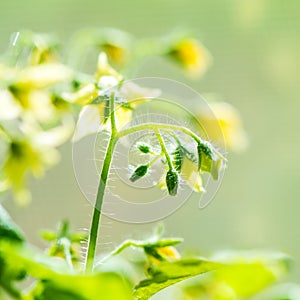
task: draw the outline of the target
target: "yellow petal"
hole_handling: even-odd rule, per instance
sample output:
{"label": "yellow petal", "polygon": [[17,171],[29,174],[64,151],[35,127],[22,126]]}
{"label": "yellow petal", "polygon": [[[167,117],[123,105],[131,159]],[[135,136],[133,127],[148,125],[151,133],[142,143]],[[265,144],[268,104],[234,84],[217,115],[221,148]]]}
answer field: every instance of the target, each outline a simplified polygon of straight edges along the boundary
{"label": "yellow petal", "polygon": [[195,77],[202,76],[206,71],[211,63],[212,59],[208,51],[200,42],[195,39],[191,38],[187,38],[182,40],[176,44],[173,48],[171,52],[172,56],[181,64],[186,71],[189,76]]}
{"label": "yellow petal", "polygon": [[125,98],[130,104],[133,107],[148,99],[157,98],[160,96],[161,92],[159,89],[154,89],[142,87],[132,82],[129,81],[124,83],[122,87],[120,92],[121,96]]}
{"label": "yellow petal", "polygon": [[89,105],[84,107],[81,111],[79,116],[79,120],[73,137],[73,142],[79,141],[82,138],[88,135],[98,132],[101,127],[103,119],[104,109],[104,107],[105,103],[101,103],[100,105]]}
{"label": "yellow petal", "polygon": [[43,146],[52,147],[56,147],[61,145],[69,139],[73,132],[74,128],[74,121],[72,117],[70,116],[66,116],[62,121],[62,125],[60,125],[46,131],[41,131],[39,132],[32,138],[34,143],[39,147],[45,147]]}
{"label": "yellow petal", "polygon": [[99,94],[99,92],[95,85],[91,83],[86,85],[76,92],[74,93],[66,92],[62,94],[63,99],[68,102],[73,103],[77,103],[83,105],[85,105],[89,103],[96,98]]}
{"label": "yellow petal", "polygon": [[227,148],[238,152],[243,150],[247,147],[248,143],[246,134],[243,128],[242,121],[238,110],[231,105],[227,103],[223,102],[215,102],[210,104],[210,108],[211,108],[214,114],[213,116],[203,113],[199,115],[199,121],[207,133],[209,138],[217,142],[221,145],[225,142],[226,149]]}
{"label": "yellow petal", "polygon": [[11,120],[17,118],[20,114],[22,109],[18,102],[15,99],[11,93],[7,90],[3,90],[1,91],[0,92],[0,120]]}
{"label": "yellow petal", "polygon": [[99,79],[103,76],[111,76],[115,77],[118,81],[122,80],[122,76],[113,68],[112,68],[108,62],[107,55],[103,52],[99,54],[98,59],[97,67],[97,71],[95,75],[96,80],[99,81]]}
{"label": "yellow petal", "polygon": [[190,187],[196,192],[200,192],[199,193],[204,191],[204,189],[202,185],[202,179],[200,174],[198,170],[198,166],[190,160],[188,158],[184,157],[181,172],[181,176],[183,180],[187,182]]}
{"label": "yellow petal", "polygon": [[63,82],[67,82],[71,80],[73,72],[65,66],[61,64],[46,64],[42,64],[26,68],[20,71],[13,86],[24,89],[41,89],[59,83]]}

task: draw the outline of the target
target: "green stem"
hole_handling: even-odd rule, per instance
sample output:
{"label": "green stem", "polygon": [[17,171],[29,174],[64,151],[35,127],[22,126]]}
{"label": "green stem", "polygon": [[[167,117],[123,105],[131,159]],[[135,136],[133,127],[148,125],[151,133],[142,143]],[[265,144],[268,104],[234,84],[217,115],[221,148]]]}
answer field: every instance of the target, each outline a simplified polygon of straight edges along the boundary
{"label": "green stem", "polygon": [[160,129],[169,129],[173,130],[180,131],[188,135],[192,138],[197,142],[202,143],[202,139],[190,130],[184,127],[179,127],[181,126],[167,124],[153,123],[147,123],[149,124],[144,124],[135,126],[121,131],[118,133],[118,137],[120,138],[138,131],[147,130],[151,130],[156,131]]}
{"label": "green stem", "polygon": [[114,99],[114,94],[112,94],[110,104],[111,128],[111,135],[104,160],[97,194],[96,201],[93,213],[92,221],[89,235],[87,256],[86,261],[86,272],[92,272],[94,264],[94,259],[95,257],[99,226],[102,209],[103,200],[109,172],[111,163],[113,156],[114,148],[118,139],[117,136],[117,130],[115,122]]}
{"label": "green stem", "polygon": [[169,154],[165,146],[164,141],[158,129],[156,129],[155,132],[160,145],[163,153],[164,153],[165,156],[170,170],[174,169],[173,168],[171,159]]}
{"label": "green stem", "polygon": [[153,165],[154,163],[155,165],[155,163],[159,158],[163,156],[163,153],[158,154],[160,155],[156,155],[156,157],[148,163],[148,165],[149,167]]}

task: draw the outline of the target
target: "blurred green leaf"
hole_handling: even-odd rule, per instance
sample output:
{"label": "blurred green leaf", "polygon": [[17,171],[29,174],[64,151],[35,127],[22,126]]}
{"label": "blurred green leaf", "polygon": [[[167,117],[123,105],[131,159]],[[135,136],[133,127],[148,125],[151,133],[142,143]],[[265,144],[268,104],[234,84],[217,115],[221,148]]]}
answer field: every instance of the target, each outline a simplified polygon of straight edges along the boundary
{"label": "blurred green leaf", "polygon": [[41,281],[38,288],[33,290],[31,299],[86,299],[93,300],[99,299],[100,294],[102,299],[113,300],[118,299],[123,300],[133,299],[131,289],[127,281],[123,277],[116,273],[110,272],[97,273],[84,275],[69,269],[64,260],[59,258],[49,257],[32,248],[21,246],[16,246],[9,243],[2,243],[2,252],[6,265],[12,270],[17,270],[22,269],[27,271],[30,276]]}
{"label": "blurred green leaf", "polygon": [[163,262],[157,265],[154,265],[149,268],[148,271],[150,278],[142,281],[136,286],[134,294],[135,297],[140,300],[146,300],[161,290],[169,286],[179,282],[186,279],[217,269],[221,264],[217,263],[205,260],[205,259],[192,258],[190,259],[182,259],[175,262]]}
{"label": "blurred green leaf", "polygon": [[35,299],[51,300],[55,299],[66,300],[70,299],[79,300],[96,300],[100,299],[111,300],[132,300],[131,289],[128,283],[119,275],[115,273],[101,273],[93,275],[58,275],[51,280],[42,281],[42,287],[39,287],[38,292],[34,291]]}
{"label": "blurred green leaf", "polygon": [[223,266],[207,276],[197,278],[194,282],[187,284],[185,291],[186,295],[189,295],[189,299],[198,299],[202,297],[206,297],[213,300],[220,299],[236,299],[250,297],[261,291],[284,276],[287,272],[289,268],[290,258],[284,254],[267,252],[264,253],[252,251],[246,252],[223,252],[216,255],[211,260],[223,264]]}
{"label": "blurred green leaf", "polygon": [[24,236],[21,230],[12,220],[9,215],[4,208],[0,204],[0,240],[9,240],[15,242],[24,242]]}

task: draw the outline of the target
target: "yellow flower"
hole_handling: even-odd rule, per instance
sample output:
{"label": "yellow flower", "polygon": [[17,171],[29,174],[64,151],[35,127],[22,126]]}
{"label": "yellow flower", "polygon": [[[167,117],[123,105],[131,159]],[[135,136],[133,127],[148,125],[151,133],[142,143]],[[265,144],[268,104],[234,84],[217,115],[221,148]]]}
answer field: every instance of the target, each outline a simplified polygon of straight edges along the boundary
{"label": "yellow flower", "polygon": [[[75,142],[86,136],[97,132],[104,129],[110,132],[110,120],[109,116],[105,113],[108,102],[104,101],[99,104],[95,105],[90,105],[83,107],[80,113],[79,120],[78,124],[74,133],[73,142]],[[115,105],[115,117],[116,125],[117,129],[121,129],[131,120],[132,114],[132,110],[130,107],[120,104]]]}
{"label": "yellow flower", "polygon": [[124,63],[128,60],[129,54],[127,50],[117,45],[114,45],[110,43],[105,43],[107,44],[103,44],[102,47],[104,51],[108,56],[111,61],[119,65],[124,65]]}
{"label": "yellow flower", "polygon": [[[97,66],[97,70],[95,75],[95,79],[98,81],[104,76],[109,76],[113,78],[118,82],[122,80],[123,78],[108,62],[108,60],[107,55],[103,52],[99,54],[98,59]],[[107,86],[103,88],[108,88],[112,86]]]}
{"label": "yellow flower", "polygon": [[57,159],[56,153],[50,152],[45,152],[32,146],[32,145],[25,141],[13,141],[10,145],[9,153],[3,167],[3,171],[7,180],[9,184],[13,190],[16,198],[19,203],[25,205],[30,199],[30,195],[25,187],[25,183],[28,175],[30,173],[37,177],[43,175],[44,166],[49,164],[49,162]]}
{"label": "yellow flower", "polygon": [[[73,74],[71,70],[63,65],[59,64],[42,64],[40,65],[27,67],[21,70],[17,69],[8,69],[7,77],[4,73],[3,76],[3,81],[5,84],[0,91],[0,120],[15,119],[24,115],[29,115],[41,123],[53,122],[59,118],[58,110],[53,102],[53,95],[48,88],[60,83],[68,82],[72,78]],[[1,75],[1,66],[0,68],[0,77]]]}
{"label": "yellow flower", "polygon": [[237,152],[245,149],[248,143],[246,134],[244,130],[242,125],[242,121],[239,113],[236,108],[229,104],[224,102],[215,102],[210,104],[210,107],[214,115],[203,112],[198,115],[198,120],[202,128],[206,131],[208,138],[218,143],[222,146],[225,143],[226,148]]}
{"label": "yellow flower", "polygon": [[21,105],[18,103],[11,93],[7,90],[0,90],[0,120],[11,120],[15,119],[20,116],[22,109]]}
{"label": "yellow flower", "polygon": [[100,40],[100,47],[107,55],[112,63],[119,66],[123,66],[129,58],[131,47],[132,49],[133,37],[129,34],[122,31],[110,28],[106,28],[100,32],[101,37]]}
{"label": "yellow flower", "polygon": [[205,73],[212,61],[211,56],[208,51],[198,40],[192,38],[188,38],[180,41],[173,46],[170,52],[170,54],[184,69],[190,77],[196,77],[201,76]]}
{"label": "yellow flower", "polygon": [[93,101],[99,94],[99,90],[94,83],[89,83],[82,87],[82,88],[75,92],[66,92],[62,93],[62,98],[66,101],[70,103],[76,103],[82,105],[86,105]]}
{"label": "yellow flower", "polygon": [[29,175],[31,174],[35,177],[39,177],[43,175],[45,170],[58,162],[59,154],[55,147],[61,144],[68,139],[73,130],[74,125],[72,120],[68,118],[64,122],[63,124],[47,131],[42,131],[37,124],[23,124],[23,134],[28,138],[11,139],[9,143],[8,154],[3,164],[2,175],[8,187],[12,188],[16,199],[21,204],[26,204],[30,199],[30,193],[26,187],[26,182]]}
{"label": "yellow flower", "polygon": [[157,248],[156,249],[157,253],[166,259],[171,260],[173,260],[180,259],[180,255],[176,248],[172,246],[165,246],[167,247]]}
{"label": "yellow flower", "polygon": [[167,247],[155,248],[155,253],[158,257],[153,256],[155,255],[148,255],[149,262],[152,264],[158,265],[159,264],[163,261],[175,261],[179,259],[180,259],[181,256],[180,255],[176,248],[172,246],[165,246]]}
{"label": "yellow flower", "polygon": [[71,94],[65,94],[62,96],[70,101],[85,104],[90,104],[83,107],[80,113],[79,120],[73,139],[73,143],[86,136],[98,132],[101,128],[110,131],[110,116],[108,116],[110,96],[113,91],[115,92],[115,116],[116,126],[118,130],[122,129],[124,127],[131,121],[133,109],[138,105],[149,99],[154,98],[159,96],[160,92],[158,89],[152,89],[141,87],[130,81],[122,83],[121,88],[116,88],[122,82],[122,76],[117,73],[109,64],[105,53],[100,53],[98,60],[98,65],[95,77],[97,81],[97,85],[87,85],[77,92],[72,98]]}

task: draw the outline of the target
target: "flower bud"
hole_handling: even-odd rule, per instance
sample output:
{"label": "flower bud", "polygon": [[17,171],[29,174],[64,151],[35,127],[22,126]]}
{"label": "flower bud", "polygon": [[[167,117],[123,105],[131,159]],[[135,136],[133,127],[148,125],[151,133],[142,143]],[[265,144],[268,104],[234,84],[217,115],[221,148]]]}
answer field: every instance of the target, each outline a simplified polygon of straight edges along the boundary
{"label": "flower bud", "polygon": [[208,160],[211,165],[213,158],[213,153],[208,144],[202,143],[198,143],[197,145],[198,163],[198,169],[199,171],[202,166],[206,163],[204,162]]}
{"label": "flower bud", "polygon": [[147,154],[151,152],[151,148],[150,145],[149,145],[145,143],[139,143],[137,146],[138,149],[143,153]]}
{"label": "flower bud", "polygon": [[166,175],[166,183],[168,191],[171,196],[175,196],[177,195],[178,185],[178,175],[176,171],[170,170],[169,170]]}
{"label": "flower bud", "polygon": [[130,179],[130,181],[134,182],[136,181],[147,174],[148,168],[149,168],[148,165],[142,165],[138,167],[131,176]]}

